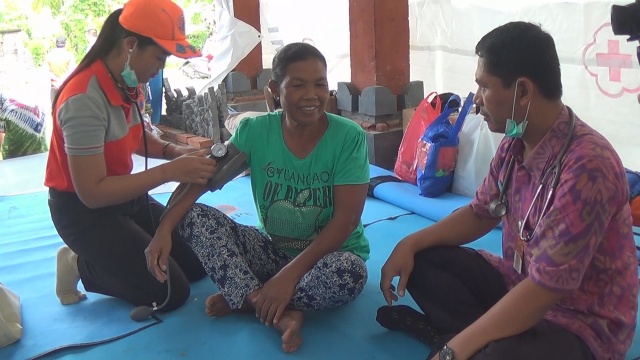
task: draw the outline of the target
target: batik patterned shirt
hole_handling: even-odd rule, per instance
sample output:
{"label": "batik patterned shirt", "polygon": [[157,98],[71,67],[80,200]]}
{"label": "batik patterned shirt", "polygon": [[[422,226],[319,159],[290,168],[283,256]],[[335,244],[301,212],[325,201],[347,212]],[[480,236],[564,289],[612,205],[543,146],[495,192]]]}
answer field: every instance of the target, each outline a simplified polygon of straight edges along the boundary
{"label": "batik patterned shirt", "polygon": [[[570,129],[570,115],[566,106],[550,130],[523,162],[524,145],[521,139],[504,138],[490,166],[490,171],[471,204],[476,214],[482,217],[490,217],[488,204],[499,196],[501,186],[507,186],[506,196],[508,211],[502,220],[502,257],[483,252],[484,257],[504,275],[508,287],[512,288],[527,277],[540,286],[567,295],[544,315],[545,319],[569,330],[585,341],[597,359],[624,359],[633,339],[636,325],[638,290],[638,261],[632,231],[629,201],[629,190],[621,161],[609,142],[602,136],[576,117],[574,130],[568,150],[562,162],[558,184],[545,212],[542,209],[552,183],[550,174],[535,202],[534,198],[543,177],[559,156]],[[536,229],[530,242],[524,244],[524,257],[521,274],[513,266],[520,224],[531,205],[531,212],[525,224],[526,230]],[[515,160],[513,171],[509,184],[504,184],[510,158]]]}

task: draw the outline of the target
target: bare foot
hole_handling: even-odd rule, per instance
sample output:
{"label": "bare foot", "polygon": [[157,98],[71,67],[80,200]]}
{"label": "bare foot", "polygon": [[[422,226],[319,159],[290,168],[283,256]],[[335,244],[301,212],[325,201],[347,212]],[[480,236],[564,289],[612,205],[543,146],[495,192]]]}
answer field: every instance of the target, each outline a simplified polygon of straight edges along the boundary
{"label": "bare foot", "polygon": [[251,308],[244,304],[241,309],[235,310],[231,309],[229,305],[226,300],[221,293],[217,293],[208,297],[205,303],[205,312],[207,316],[214,317],[219,317],[227,315],[231,313],[242,313],[251,312]]}
{"label": "bare foot", "polygon": [[56,286],[55,291],[60,301],[64,305],[71,305],[87,299],[87,295],[77,289],[77,285],[80,278],[77,263],[78,256],[67,246],[61,246],[57,252],[56,267]]}
{"label": "bare foot", "polygon": [[227,315],[232,312],[232,310],[227,302],[221,293],[217,293],[208,297],[205,303],[205,312],[207,316],[213,317],[217,317]]}
{"label": "bare foot", "polygon": [[303,341],[301,332],[301,328],[303,321],[303,312],[296,310],[286,310],[280,319],[280,321],[273,326],[281,333],[282,345],[283,351],[286,353],[293,353],[301,346]]}

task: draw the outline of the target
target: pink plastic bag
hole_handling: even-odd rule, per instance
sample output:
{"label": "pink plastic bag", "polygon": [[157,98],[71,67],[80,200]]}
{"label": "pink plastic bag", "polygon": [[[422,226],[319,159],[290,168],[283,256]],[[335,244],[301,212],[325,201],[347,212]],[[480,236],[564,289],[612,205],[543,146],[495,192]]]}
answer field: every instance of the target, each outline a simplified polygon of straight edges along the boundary
{"label": "pink plastic bag", "polygon": [[[418,141],[422,136],[427,128],[440,114],[442,105],[441,100],[436,92],[432,92],[426,96],[424,100],[420,103],[412,117],[403,136],[399,149],[397,159],[394,168],[394,172],[397,177],[409,183],[416,184],[417,176],[417,168],[418,160],[416,156],[417,152]],[[434,102],[435,106],[431,104]]]}

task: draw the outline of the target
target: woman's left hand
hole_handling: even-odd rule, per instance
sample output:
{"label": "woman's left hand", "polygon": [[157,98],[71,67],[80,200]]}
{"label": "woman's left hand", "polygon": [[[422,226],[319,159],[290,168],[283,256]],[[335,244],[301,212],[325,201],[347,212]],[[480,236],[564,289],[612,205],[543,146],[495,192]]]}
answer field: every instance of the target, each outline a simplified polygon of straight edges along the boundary
{"label": "woman's left hand", "polygon": [[147,263],[148,270],[158,281],[163,282],[167,280],[166,272],[168,265],[169,257],[172,245],[171,232],[164,232],[158,229],[155,234],[152,240],[147,247],[144,252]]}
{"label": "woman's left hand", "polygon": [[253,302],[257,317],[259,317],[261,322],[267,325],[277,324],[290,302],[294,292],[297,283],[284,278],[278,274],[264,284]]}

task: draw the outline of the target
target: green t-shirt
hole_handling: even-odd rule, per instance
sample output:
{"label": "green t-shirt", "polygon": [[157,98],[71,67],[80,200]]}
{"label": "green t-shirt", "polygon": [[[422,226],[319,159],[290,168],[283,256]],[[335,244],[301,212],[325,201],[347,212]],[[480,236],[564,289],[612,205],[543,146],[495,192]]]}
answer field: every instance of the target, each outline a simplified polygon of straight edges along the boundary
{"label": "green t-shirt", "polygon": [[[333,186],[338,185],[367,184],[370,178],[367,146],[365,133],[355,122],[327,112],[329,127],[313,151],[305,159],[299,159],[289,151],[284,141],[281,124],[282,112],[276,112],[242,120],[230,141],[241,151],[247,154],[250,169],[253,195],[258,213],[259,227],[270,236],[278,248],[292,255],[296,256],[309,245],[332,218],[334,210]],[[364,235],[363,226],[361,222],[344,243],[342,250],[352,252],[365,260],[369,259],[369,243]]]}

